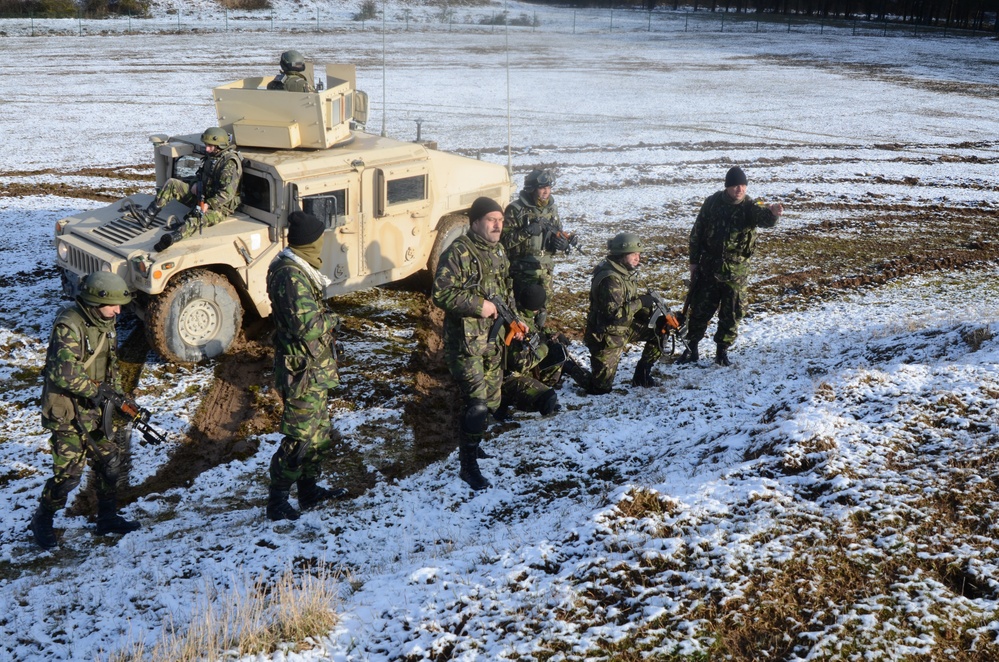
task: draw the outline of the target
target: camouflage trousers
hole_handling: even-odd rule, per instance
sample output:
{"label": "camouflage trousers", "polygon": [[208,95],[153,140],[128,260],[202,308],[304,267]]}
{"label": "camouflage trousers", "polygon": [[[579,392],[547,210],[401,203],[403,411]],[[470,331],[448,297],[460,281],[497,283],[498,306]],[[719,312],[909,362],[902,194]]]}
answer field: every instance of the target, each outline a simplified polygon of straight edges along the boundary
{"label": "camouflage trousers", "polygon": [[608,392],[612,389],[620,358],[626,345],[630,343],[645,341],[645,346],[640,361],[653,366],[662,356],[662,352],[657,344],[653,330],[643,323],[635,322],[632,326],[628,336],[612,334],[587,333],[584,340],[590,354],[591,370],[591,389],[595,392]]}
{"label": "camouflage trousers", "polygon": [[445,361],[458,386],[463,402],[466,406],[472,401],[477,400],[484,402],[491,412],[500,408],[502,397],[503,365],[503,353],[498,344],[488,347],[485,354],[481,356],[469,356],[454,347],[445,346]]}
{"label": "camouflage trousers", "polygon": [[[169,201],[177,200],[188,206],[193,208],[197,201],[191,191],[191,185],[179,179],[170,178],[157,194],[156,201],[158,205],[166,205]],[[197,215],[189,214],[185,217],[182,227],[172,229],[179,231],[182,239],[190,237],[201,229],[211,227],[219,223],[227,217],[225,213],[209,209],[199,219]]]}
{"label": "camouflage trousers", "polygon": [[292,398],[282,393],[284,407],[280,429],[284,437],[270,464],[270,483],[272,488],[287,490],[300,478],[318,479],[322,471],[322,458],[331,445],[332,426],[327,408],[327,389],[310,388]]}
{"label": "camouflage trousers", "polygon": [[714,339],[716,343],[728,346],[734,342],[737,336],[738,324],[744,316],[743,302],[745,291],[744,286],[730,283],[721,283],[705,277],[706,283],[698,282],[695,288],[691,290],[688,330],[688,341],[697,342],[704,337],[709,323],[717,310],[718,322]]}
{"label": "camouflage trousers", "polygon": [[528,375],[514,374],[509,376],[504,380],[502,388],[502,408],[510,407],[527,412],[534,412],[539,411],[540,404],[552,388],[544,383]]}
{"label": "camouflage trousers", "polygon": [[55,511],[65,507],[69,494],[79,485],[85,466],[89,463],[97,478],[97,490],[98,498],[115,495],[121,468],[121,457],[120,450],[114,442],[106,438],[99,430],[86,435],[77,431],[57,431],[52,434],[50,441],[53,463],[53,476],[46,481],[40,501],[51,510]]}

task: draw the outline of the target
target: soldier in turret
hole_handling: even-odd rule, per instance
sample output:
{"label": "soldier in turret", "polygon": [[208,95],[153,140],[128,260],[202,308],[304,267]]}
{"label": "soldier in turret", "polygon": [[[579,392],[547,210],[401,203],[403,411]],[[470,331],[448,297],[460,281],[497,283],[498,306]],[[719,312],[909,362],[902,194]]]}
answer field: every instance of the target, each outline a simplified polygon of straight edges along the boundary
{"label": "soldier in turret", "polygon": [[611,391],[621,355],[629,342],[645,341],[645,346],[632,380],[633,386],[648,387],[658,386],[658,382],[651,374],[652,368],[662,355],[654,333],[648,326],[655,302],[651,294],[639,294],[636,274],[642,249],[641,239],[635,233],[622,232],[608,241],[608,255],[594,270],[591,285],[589,310],[584,337],[584,341],[590,352],[592,378],[588,392],[595,395],[604,394]]}
{"label": "soldier in turret", "polygon": [[736,338],[738,325],[744,315],[743,299],[750,272],[750,260],[755,250],[758,227],[773,228],[784,211],[780,202],[767,205],[746,195],[748,180],[742,168],[733,167],[726,173],[725,188],[705,200],[692,228],[689,241],[690,289],[687,299],[690,307],[687,338],[689,347],[681,356],[677,363],[696,363],[699,359],[698,343],[703,337],[711,319],[718,311],[718,324],[714,339],[716,343],[715,363],[724,366],[731,365],[727,350]]}
{"label": "soldier in turret", "polygon": [[47,351],[41,400],[43,426],[52,432],[50,443],[53,460],[53,476],[47,480],[30,526],[35,542],[46,550],[59,544],[53,526],[54,513],[64,507],[70,492],[78,486],[85,466],[89,462],[97,478],[98,511],[96,532],[100,535],[112,533],[126,534],[139,528],[137,523],[125,519],[117,513],[117,485],[121,468],[120,452],[114,441],[107,438],[101,426],[101,408],[111,395],[121,393],[117,354],[116,316],[133,299],[122,277],[106,272],[94,272],[84,279],[75,303],[62,309],[56,317]]}
{"label": "soldier in turret", "polygon": [[276,76],[267,86],[267,90],[281,90],[295,92],[306,92],[311,93],[316,91],[315,87],[304,74],[306,67],[305,59],[298,50],[290,50],[282,53],[280,60],[281,73]]}
{"label": "soldier in turret", "polygon": [[504,227],[501,240],[511,264],[510,271],[514,292],[518,294],[529,285],[536,283],[544,286],[548,303],[552,300],[553,288],[554,254],[566,252],[570,246],[568,236],[564,233],[552,189],[554,178],[549,170],[533,169],[525,178],[519,197],[508,205],[505,211]]}
{"label": "soldier in turret", "polygon": [[284,437],[270,464],[270,488],[266,513],[270,520],[297,520],[301,514],[288,501],[291,486],[297,484],[298,505],[301,510],[308,510],[325,501],[345,497],[348,491],[343,488],[328,489],[318,485],[322,470],[321,462],[332,441],[332,426],[327,408],[328,392],[339,385],[336,349],[336,338],[340,320],[326,305],[325,290],[332,283],[321,271],[325,225],[313,214],[297,211],[289,215],[288,247],[273,260],[268,270],[267,289],[272,306],[275,331],[275,382],[284,405],[280,429]]}
{"label": "soldier in turret", "polygon": [[490,487],[489,481],[482,475],[477,462],[480,444],[487,427],[489,413],[497,411],[501,406],[505,333],[490,334],[499,313],[497,305],[515,310],[509,273],[509,262],[500,240],[504,222],[503,208],[491,198],[481,197],[474,201],[468,213],[470,224],[469,231],[454,241],[442,255],[433,284],[433,302],[445,312],[443,335],[445,360],[458,385],[464,407],[459,430],[460,478],[476,491]]}
{"label": "soldier in turret", "polygon": [[203,132],[201,139],[205,146],[205,156],[200,167],[192,181],[170,178],[164,185],[146,211],[153,219],[170,200],[178,200],[191,207],[180,228],[169,228],[154,246],[154,250],[163,251],[179,240],[186,238],[203,228],[214,226],[230,215],[240,204],[239,186],[242,176],[242,163],[239,155],[225,130],[219,127],[210,127]]}

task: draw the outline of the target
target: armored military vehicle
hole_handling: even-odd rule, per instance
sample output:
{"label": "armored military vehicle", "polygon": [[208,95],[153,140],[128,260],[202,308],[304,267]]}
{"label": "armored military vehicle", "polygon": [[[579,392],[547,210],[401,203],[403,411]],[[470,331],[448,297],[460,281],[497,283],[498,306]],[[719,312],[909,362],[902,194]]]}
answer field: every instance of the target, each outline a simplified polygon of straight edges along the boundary
{"label": "armored military vehicle", "polygon": [[[427,267],[434,271],[443,249],[467,227],[466,211],[478,196],[488,196],[505,206],[511,194],[510,177],[505,167],[439,151],[426,143],[395,140],[360,131],[367,109],[367,97],[355,89],[355,71],[352,65],[326,65],[324,89],[312,93],[266,90],[273,76],[246,78],[213,89],[219,125],[233,136],[242,160],[241,205],[229,218],[157,253],[153,248],[173,217],[183,219],[189,208],[174,200],[151,219],[140,214],[153,199],[153,194],[136,194],[109,206],[58,221],[55,242],[65,293],[74,296],[84,275],[100,269],[121,275],[135,292],[134,310],[144,321],[149,344],[164,358],[173,362],[193,362],[223,354],[238,336],[246,310],[267,318],[271,311],[265,283],[268,264],[286,245],[287,216],[298,209],[315,214],[327,224],[322,268],[333,284],[325,292],[330,297],[399,280]],[[172,177],[191,179],[205,155],[199,134],[152,137],[157,189]]]}

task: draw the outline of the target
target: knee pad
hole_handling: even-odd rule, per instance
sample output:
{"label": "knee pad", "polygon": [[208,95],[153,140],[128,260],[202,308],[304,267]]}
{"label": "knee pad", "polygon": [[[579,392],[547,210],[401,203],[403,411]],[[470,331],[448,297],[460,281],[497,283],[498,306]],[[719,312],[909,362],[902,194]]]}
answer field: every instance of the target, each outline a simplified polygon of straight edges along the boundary
{"label": "knee pad", "polygon": [[488,407],[484,401],[478,400],[473,400],[467,407],[464,413],[462,421],[462,431],[469,434],[480,434],[484,432],[487,426]]}
{"label": "knee pad", "polygon": [[538,411],[543,417],[557,412],[559,409],[557,394],[555,390],[551,389],[538,396],[538,397],[535,401],[535,405]]}

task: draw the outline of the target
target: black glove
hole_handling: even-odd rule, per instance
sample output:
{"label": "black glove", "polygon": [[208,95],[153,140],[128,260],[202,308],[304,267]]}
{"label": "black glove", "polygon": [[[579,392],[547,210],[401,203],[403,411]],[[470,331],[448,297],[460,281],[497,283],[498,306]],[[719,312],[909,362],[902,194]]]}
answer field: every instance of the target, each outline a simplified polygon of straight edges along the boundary
{"label": "black glove", "polygon": [[652,308],[655,304],[655,299],[652,294],[647,293],[638,297],[638,299],[641,303],[643,308]]}
{"label": "black glove", "polygon": [[98,391],[91,399],[95,406],[99,408],[104,406],[103,405],[108,401],[118,396],[118,393],[106,382],[102,382],[98,384]]}
{"label": "black glove", "polygon": [[541,235],[544,229],[542,223],[537,221],[534,221],[527,224],[524,229],[525,233],[530,236],[536,236]]}
{"label": "black glove", "polygon": [[570,246],[570,241],[568,237],[561,233],[552,233],[549,238],[547,243],[548,243],[547,249],[549,252],[556,253],[566,252]]}

